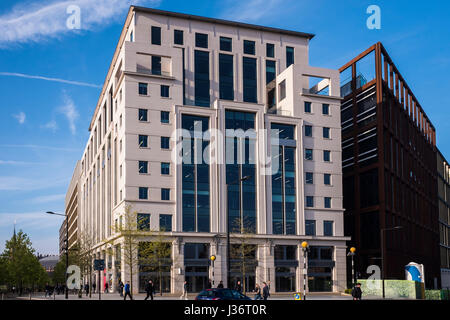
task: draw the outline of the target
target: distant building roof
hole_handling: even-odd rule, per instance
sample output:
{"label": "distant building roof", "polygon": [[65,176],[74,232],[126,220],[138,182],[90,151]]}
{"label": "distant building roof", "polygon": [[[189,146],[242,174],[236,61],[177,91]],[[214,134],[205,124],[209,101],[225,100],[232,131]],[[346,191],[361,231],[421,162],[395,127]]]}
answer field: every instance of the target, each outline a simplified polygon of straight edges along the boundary
{"label": "distant building roof", "polygon": [[59,255],[49,255],[51,256],[44,257],[40,259],[39,260],[40,264],[47,270],[52,269],[54,269],[55,265],[58,263],[59,259]]}

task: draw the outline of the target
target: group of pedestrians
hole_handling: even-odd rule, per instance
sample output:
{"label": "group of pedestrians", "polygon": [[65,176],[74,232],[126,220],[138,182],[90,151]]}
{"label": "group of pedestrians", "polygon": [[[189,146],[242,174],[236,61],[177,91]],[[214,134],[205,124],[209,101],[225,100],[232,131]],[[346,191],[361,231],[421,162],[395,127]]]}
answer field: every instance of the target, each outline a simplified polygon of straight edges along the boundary
{"label": "group of pedestrians", "polygon": [[[255,293],[254,301],[255,300],[268,300],[268,299],[270,296],[270,286],[265,282],[263,282],[263,286],[262,290],[259,284],[255,284],[255,288],[253,292]],[[269,283],[270,285],[270,282]]]}

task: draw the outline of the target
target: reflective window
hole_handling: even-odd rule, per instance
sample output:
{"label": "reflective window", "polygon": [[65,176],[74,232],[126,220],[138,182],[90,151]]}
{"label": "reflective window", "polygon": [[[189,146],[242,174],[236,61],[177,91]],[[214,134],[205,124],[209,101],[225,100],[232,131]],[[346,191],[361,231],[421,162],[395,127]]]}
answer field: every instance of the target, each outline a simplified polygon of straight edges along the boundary
{"label": "reflective window", "polygon": [[148,84],[146,83],[139,83],[139,95],[147,95],[148,91]]}
{"label": "reflective window", "polygon": [[271,125],[271,129],[277,132],[280,140],[286,140],[286,139],[290,140],[294,140],[295,126],[291,125],[282,124],[276,123],[272,123]]}
{"label": "reflective window", "polygon": [[324,221],[324,236],[333,236],[333,221]]}
{"label": "reflective window", "polygon": [[294,64],[294,48],[292,47],[286,47],[286,68],[293,64]]}
{"label": "reflective window", "polygon": [[161,165],[161,174],[164,175],[169,175],[170,173],[170,163],[164,162],[162,162]]}
{"label": "reflective window", "polygon": [[270,60],[266,60],[266,83],[270,83],[271,81],[275,79],[276,75],[276,65],[275,61]]}
{"label": "reflective window", "polygon": [[305,159],[308,160],[313,160],[313,150],[311,149],[305,149]]}
{"label": "reflective window", "polygon": [[327,127],[323,127],[323,138],[328,139],[330,138],[330,128]]}
{"label": "reflective window", "polygon": [[195,83],[195,105],[209,107],[210,105],[210,89],[209,66],[209,52],[195,50],[195,73],[194,77]]}
{"label": "reflective window", "polygon": [[183,31],[181,30],[174,30],[174,44],[181,45],[185,44],[184,43],[183,35]]}
{"label": "reflective window", "polygon": [[324,185],[331,185],[331,174],[329,174],[325,173],[324,176]]}
{"label": "reflective window", "polygon": [[311,102],[305,102],[304,105],[304,112],[307,113],[311,113],[312,111],[311,106]]}
{"label": "reflective window", "polygon": [[150,229],[150,214],[138,213],[137,216],[137,229],[141,231],[149,231]]}
{"label": "reflective window", "polygon": [[208,48],[208,36],[207,34],[197,33],[195,35],[195,39],[196,47],[204,48]]}
{"label": "reflective window", "polygon": [[311,172],[306,172],[305,176],[305,180],[306,184],[313,184],[313,173]]}
{"label": "reflective window", "polygon": [[152,56],[152,66],[151,73],[155,75],[161,75],[161,57],[159,56]]}
{"label": "reflective window", "polygon": [[146,109],[139,109],[138,113],[138,117],[139,121],[142,121],[147,122],[148,120],[148,110]]}
{"label": "reflective window", "polygon": [[161,111],[161,116],[160,114],[161,120],[160,118],[161,122],[162,123],[169,123],[170,117],[170,112],[166,111]]}
{"label": "reflective window", "polygon": [[305,125],[305,136],[310,137],[312,137],[312,126],[310,125]]}
{"label": "reflective window", "polygon": [[138,139],[139,147],[142,148],[147,148],[148,146],[148,136],[146,135],[139,135],[139,141]]}
{"label": "reflective window", "polygon": [[219,83],[220,99],[229,100],[234,100],[234,84],[233,59],[232,55],[223,54],[219,54]]}
{"label": "reflective window", "polygon": [[324,197],[324,207],[327,208],[331,208],[331,197]]}
{"label": "reflective window", "polygon": [[323,161],[328,162],[332,161],[331,160],[331,152],[328,150],[324,150],[323,153]]}
{"label": "reflective window", "polygon": [[148,188],[146,187],[139,187],[139,199],[145,200],[148,199]]}
{"label": "reflective window", "polygon": [[160,225],[160,229],[161,231],[170,232],[172,231],[172,215],[162,214],[161,213],[159,217]]}
{"label": "reflective window", "polygon": [[232,38],[224,37],[220,37],[220,50],[223,51],[227,51],[231,52],[232,50]]}
{"label": "reflective window", "polygon": [[305,220],[305,235],[311,236],[315,236],[316,234],[316,229],[315,220]]}
{"label": "reflective window", "polygon": [[257,76],[256,59],[254,58],[243,57],[243,98],[244,102],[250,102],[257,103]]}
{"label": "reflective window", "polygon": [[322,111],[323,115],[327,115],[331,114],[329,112],[329,104],[322,104]]}
{"label": "reflective window", "polygon": [[243,45],[244,49],[244,54],[256,55],[255,54],[255,41],[245,40]]}
{"label": "reflective window", "polygon": [[161,200],[170,200],[170,189],[166,188],[162,188],[161,191]]}
{"label": "reflective window", "polygon": [[169,149],[170,147],[170,138],[168,137],[161,137],[161,149]]}
{"label": "reflective window", "polygon": [[139,161],[138,166],[139,164],[139,173],[142,174],[147,174],[148,172],[148,161]]}
{"label": "reflective window", "polygon": [[169,89],[170,87],[166,85],[161,85],[161,97],[169,97]]}
{"label": "reflective window", "polygon": [[268,43],[266,45],[266,56],[272,58],[274,58],[275,55],[275,51],[274,44]]}
{"label": "reflective window", "polygon": [[151,29],[151,43],[155,45],[161,45],[161,29],[160,27],[152,26]]}
{"label": "reflective window", "polygon": [[314,197],[312,196],[306,196],[306,207],[314,207]]}

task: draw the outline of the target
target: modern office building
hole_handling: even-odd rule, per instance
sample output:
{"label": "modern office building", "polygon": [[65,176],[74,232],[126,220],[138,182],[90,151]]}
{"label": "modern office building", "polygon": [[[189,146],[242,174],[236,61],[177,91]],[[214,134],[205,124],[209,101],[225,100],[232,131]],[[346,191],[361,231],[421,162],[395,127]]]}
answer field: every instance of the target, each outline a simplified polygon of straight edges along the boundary
{"label": "modern office building", "polygon": [[[78,219],[80,211],[79,183],[80,179],[81,169],[81,165],[80,161],[77,161],[70,184],[66,193],[65,204],[65,213],[68,219],[68,234],[69,250],[75,246],[78,242],[80,234],[79,233],[79,219]],[[64,254],[65,241],[66,235],[66,220],[64,220],[61,225],[59,233],[60,237],[60,241],[59,251],[60,255]]]}
{"label": "modern office building", "polygon": [[440,151],[438,149],[437,156],[438,188],[439,218],[440,249],[441,273],[441,288],[450,288],[450,165]]}
{"label": "modern office building", "polygon": [[[230,283],[227,283],[227,228],[232,231],[231,246],[236,246],[244,237],[253,248],[247,255],[246,288],[270,280],[272,291],[297,291],[303,288],[303,257],[301,241],[309,242],[308,285],[310,291],[343,291],[346,287],[346,242],[350,239],[344,236],[342,187],[339,71],[308,66],[308,47],[312,34],[131,6],[89,127],[90,136],[81,159],[79,227],[82,234],[90,234],[94,239],[96,257],[106,259],[106,268],[102,281],[109,281],[113,291],[119,278],[123,281],[131,280],[124,258],[123,239],[113,226],[122,225],[126,206],[131,206],[144,230],[163,230],[171,246],[171,263],[164,266],[162,289],[168,292],[181,292],[185,279],[191,292],[201,291],[210,279],[217,284],[221,279],[225,286],[234,286],[237,280],[244,280],[238,267],[239,259],[231,256]],[[157,274],[142,267],[133,275],[134,291],[142,290],[146,279],[156,279]],[[144,242],[153,240],[150,234],[139,239]],[[209,260],[215,254],[214,270]]]}
{"label": "modern office building", "polygon": [[405,279],[404,266],[410,262],[424,264],[426,287],[438,286],[440,277],[439,260],[439,235],[437,195],[436,144],[435,128],[381,43],[377,43],[356,57],[341,68],[341,94],[344,98],[341,107],[343,184],[344,191],[345,227],[346,235],[351,236],[350,245],[357,247],[356,269],[364,278],[369,265],[381,265],[382,252],[384,257],[381,269],[386,279]]}

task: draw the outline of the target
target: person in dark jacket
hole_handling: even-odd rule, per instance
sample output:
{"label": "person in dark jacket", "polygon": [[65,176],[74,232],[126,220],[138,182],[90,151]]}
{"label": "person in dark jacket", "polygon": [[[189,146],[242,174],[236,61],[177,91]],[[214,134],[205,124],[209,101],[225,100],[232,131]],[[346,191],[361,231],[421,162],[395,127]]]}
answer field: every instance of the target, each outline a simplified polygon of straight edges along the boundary
{"label": "person in dark jacket", "polygon": [[123,292],[124,286],[123,282],[120,280],[119,279],[118,290],[121,297],[123,296]]}
{"label": "person in dark jacket", "polygon": [[145,287],[145,290],[147,294],[146,298],[143,300],[148,300],[149,296],[153,301],[153,297],[155,290],[152,280],[149,280]]}
{"label": "person in dark jacket", "polygon": [[270,295],[269,288],[266,282],[263,282],[263,300],[267,300]]}
{"label": "person in dark jacket", "polygon": [[89,292],[89,284],[86,283],[84,286],[84,288],[86,296],[88,296]]}
{"label": "person in dark jacket", "polygon": [[223,281],[220,281],[217,287],[218,288],[224,288]]}
{"label": "person in dark jacket", "polygon": [[239,292],[240,293],[242,293],[242,289],[241,282],[239,281],[237,281],[237,286],[236,284],[235,290]]}
{"label": "person in dark jacket", "polygon": [[93,293],[97,292],[96,291],[96,282],[94,281],[92,285]]}
{"label": "person in dark jacket", "polygon": [[133,300],[131,293],[131,290],[130,283],[128,280],[124,287],[125,294],[124,295],[124,300],[126,300],[127,296],[129,296],[131,301],[132,300]]}
{"label": "person in dark jacket", "polygon": [[353,298],[353,300],[361,300],[362,296],[361,284],[359,283],[357,283],[355,287],[352,290],[351,294]]}
{"label": "person in dark jacket", "polygon": [[254,291],[255,292],[255,296],[254,300],[262,300],[261,293],[261,289],[258,283],[257,285],[256,283]]}

